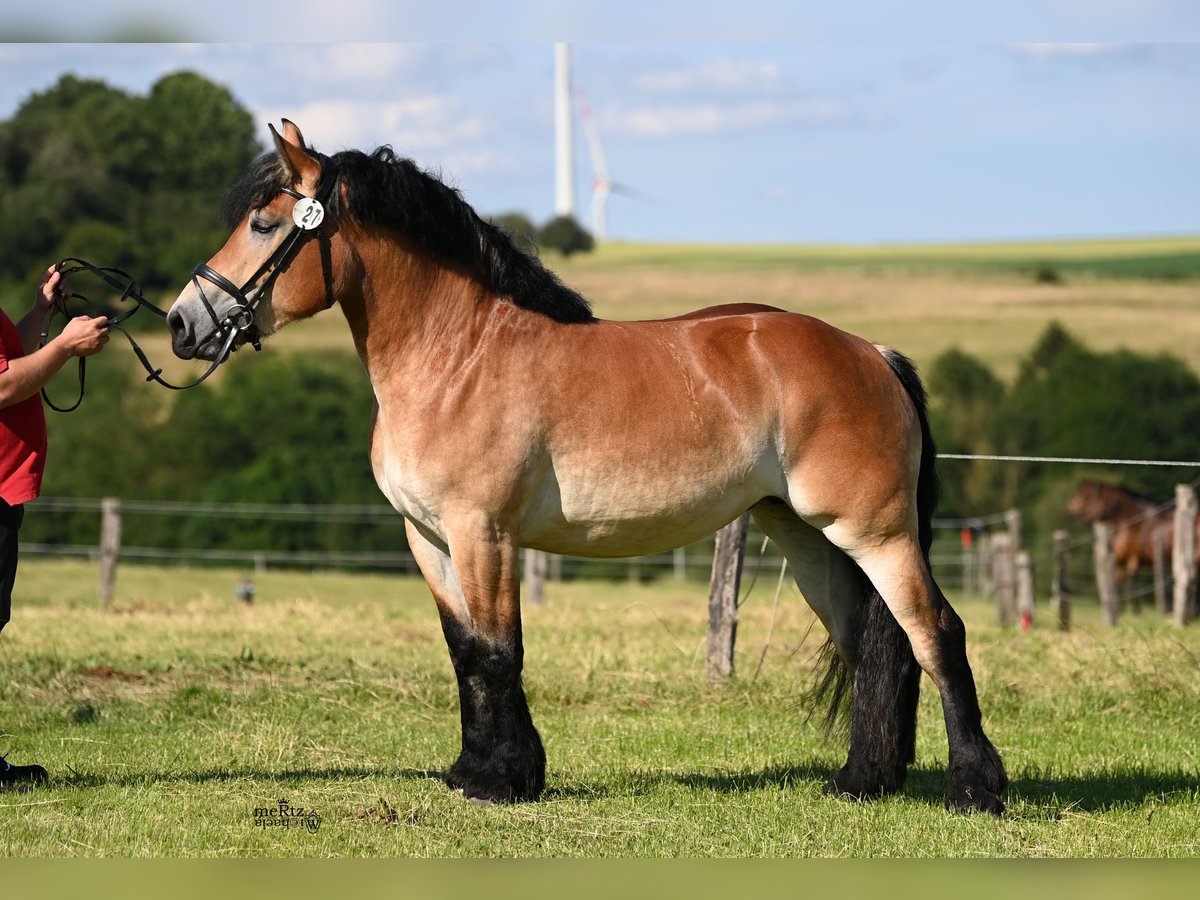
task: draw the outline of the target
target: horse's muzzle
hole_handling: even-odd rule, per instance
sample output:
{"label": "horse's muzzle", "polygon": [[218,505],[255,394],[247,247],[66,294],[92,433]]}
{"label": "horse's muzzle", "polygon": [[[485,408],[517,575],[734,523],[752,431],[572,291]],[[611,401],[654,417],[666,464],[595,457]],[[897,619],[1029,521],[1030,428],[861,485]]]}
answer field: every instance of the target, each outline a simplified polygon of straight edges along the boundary
{"label": "horse's muzzle", "polygon": [[172,349],[175,355],[182,359],[194,359],[197,355],[198,343],[194,328],[188,323],[183,315],[177,309],[172,309],[167,313],[166,320],[171,337]]}

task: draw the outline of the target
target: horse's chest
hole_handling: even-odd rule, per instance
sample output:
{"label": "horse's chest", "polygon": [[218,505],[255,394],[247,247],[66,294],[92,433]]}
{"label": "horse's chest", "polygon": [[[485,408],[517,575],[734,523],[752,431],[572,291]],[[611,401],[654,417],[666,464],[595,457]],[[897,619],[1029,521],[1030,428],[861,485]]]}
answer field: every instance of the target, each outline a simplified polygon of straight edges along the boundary
{"label": "horse's chest", "polygon": [[396,510],[411,520],[444,537],[442,526],[442,492],[428,473],[428,467],[421,464],[422,456],[419,446],[396,435],[389,435],[377,419],[372,438],[370,453],[373,471],[380,490]]}

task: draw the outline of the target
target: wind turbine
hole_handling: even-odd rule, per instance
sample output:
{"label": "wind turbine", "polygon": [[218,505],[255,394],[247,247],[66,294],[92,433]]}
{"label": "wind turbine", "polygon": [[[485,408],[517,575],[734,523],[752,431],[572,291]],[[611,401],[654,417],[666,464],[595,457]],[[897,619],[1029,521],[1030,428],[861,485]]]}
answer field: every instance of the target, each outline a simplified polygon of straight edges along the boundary
{"label": "wind turbine", "polygon": [[574,217],[575,211],[575,178],[573,118],[571,112],[571,49],[569,43],[556,43],[555,51],[554,95],[555,99],[555,215]]}
{"label": "wind turbine", "polygon": [[590,153],[594,175],[592,183],[592,219],[594,236],[598,241],[607,239],[607,201],[615,186],[610,174],[599,136],[598,130],[590,108],[586,102],[581,102],[579,112]]}

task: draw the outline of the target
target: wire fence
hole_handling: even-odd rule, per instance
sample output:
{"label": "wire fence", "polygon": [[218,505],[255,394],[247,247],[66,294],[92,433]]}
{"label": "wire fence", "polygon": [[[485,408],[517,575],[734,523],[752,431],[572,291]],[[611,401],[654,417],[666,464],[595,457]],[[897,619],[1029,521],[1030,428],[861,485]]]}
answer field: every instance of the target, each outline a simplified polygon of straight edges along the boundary
{"label": "wire fence", "polygon": [[[400,532],[404,519],[386,504],[346,504],[218,503],[136,500],[120,501],[121,517],[160,517],[294,523],[337,523],[371,529],[391,529],[394,535],[387,540],[396,550],[343,547],[332,549],[120,545],[118,553],[121,560],[181,566],[221,565],[252,568],[260,572],[271,568],[379,570],[405,574],[420,574]],[[1013,511],[1000,511],[983,515],[933,519],[934,537],[930,560],[942,588],[966,595],[989,595],[993,590],[988,536],[1010,528]],[[710,538],[681,549],[635,558],[611,559],[551,557],[551,579],[600,578],[642,580],[666,577],[707,581],[712,569],[714,541]],[[1088,554],[1080,552],[1094,544],[1091,530],[1070,536],[1064,548],[1073,555],[1070,580],[1077,586],[1071,602],[1100,603]],[[1074,457],[1012,456],[945,454],[943,459],[1151,466],[1200,467],[1200,463],[1174,460],[1126,460]],[[22,553],[45,557],[100,559],[103,553],[99,544],[46,540],[22,544]],[[46,497],[27,507],[27,515],[76,513],[101,515],[105,501],[95,498]],[[752,525],[744,567],[750,573],[779,570],[783,554]],[[1025,548],[1039,586],[1038,596],[1047,596],[1049,573],[1061,548],[1044,540]],[[1112,524],[1116,531],[1171,511],[1176,501],[1169,500]],[[1129,586],[1123,597],[1132,601],[1155,592],[1155,584]],[[1200,484],[1199,476],[1190,485]]]}
{"label": "wire fence", "polygon": [[[420,574],[401,532],[390,541],[398,547],[395,551],[340,549],[326,550],[173,546],[167,547],[120,544],[118,555],[121,560],[183,566],[222,565],[252,568],[260,573],[269,569],[373,569],[405,574]],[[403,527],[403,519],[392,507],[380,504],[335,505],[120,500],[120,515],[127,522],[130,517],[211,518],[260,521],[275,520],[297,523],[339,523],[396,531]],[[707,579],[712,569],[713,543],[710,539],[673,551],[631,558],[603,559],[564,556],[554,559],[553,573],[556,578],[598,578],[642,580],[668,576],[683,579]],[[103,553],[101,543],[22,541],[21,554],[52,558],[71,558],[98,561]],[[98,498],[43,497],[25,508],[31,521],[44,514],[95,513],[98,524],[105,501]],[[744,566],[750,570],[777,568],[783,556],[772,548],[747,558]]]}

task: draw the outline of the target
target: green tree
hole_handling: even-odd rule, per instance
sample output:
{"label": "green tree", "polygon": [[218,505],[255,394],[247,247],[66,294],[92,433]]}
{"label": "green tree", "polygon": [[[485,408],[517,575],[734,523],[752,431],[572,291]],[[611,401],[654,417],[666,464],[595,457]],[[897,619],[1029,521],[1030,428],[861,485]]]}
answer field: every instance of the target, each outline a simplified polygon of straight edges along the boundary
{"label": "green tree", "polygon": [[128,270],[150,291],[180,287],[194,263],[213,254],[225,236],[218,211],[220,194],[257,154],[252,118],[224,88],[188,71],[164,75],[145,98],[133,96],[95,80],[66,75],[51,87],[28,98],[10,119],[0,124],[0,284],[7,301],[18,284],[26,288],[50,262],[69,255]]}
{"label": "green tree", "polygon": [[[952,348],[937,358],[931,368],[928,380],[931,428],[941,453],[995,453],[993,420],[1005,397],[1006,387],[980,360],[956,348]],[[942,489],[941,511],[947,514],[968,515],[986,507],[1001,490],[997,482],[1004,472],[995,463],[984,461],[959,461],[941,466]]]}
{"label": "green tree", "polygon": [[[191,499],[209,503],[382,504],[369,463],[368,446],[373,394],[356,356],[344,353],[315,359],[238,355],[218,386],[179,398],[161,432],[152,466],[142,479],[142,490],[156,499]],[[176,539],[186,546],[289,550],[321,548],[352,548],[402,549],[402,530],[382,535],[379,528],[345,523],[265,519],[234,522],[217,518],[197,518],[180,522]]]}
{"label": "green tree", "polygon": [[555,217],[545,224],[539,233],[538,242],[541,246],[556,250],[566,256],[576,252],[587,252],[592,250],[594,245],[592,236],[571,216],[560,215]]}

